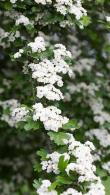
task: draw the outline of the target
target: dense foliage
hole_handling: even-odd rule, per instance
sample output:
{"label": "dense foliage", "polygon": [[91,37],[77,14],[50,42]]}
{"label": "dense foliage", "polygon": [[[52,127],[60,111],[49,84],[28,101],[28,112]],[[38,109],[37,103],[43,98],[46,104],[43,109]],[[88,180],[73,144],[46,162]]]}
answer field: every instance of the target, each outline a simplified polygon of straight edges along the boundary
{"label": "dense foliage", "polygon": [[0,17],[1,21],[0,32],[0,60],[1,64],[0,83],[0,162],[0,195],[36,195],[110,195],[110,90],[110,12],[110,1],[108,0],[45,0],[0,0]]}

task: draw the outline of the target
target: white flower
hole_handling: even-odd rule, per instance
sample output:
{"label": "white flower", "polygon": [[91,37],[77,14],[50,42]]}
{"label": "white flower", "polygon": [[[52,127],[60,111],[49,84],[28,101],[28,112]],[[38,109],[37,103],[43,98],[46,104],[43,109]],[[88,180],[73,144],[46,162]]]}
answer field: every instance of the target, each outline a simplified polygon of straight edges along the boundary
{"label": "white flower", "polygon": [[66,92],[64,96],[64,102],[70,102],[71,101],[71,97],[70,93]]}
{"label": "white flower", "polygon": [[59,174],[60,170],[59,172],[58,165],[58,163],[61,156],[64,156],[64,160],[69,160],[70,158],[70,156],[66,153],[61,154],[57,152],[52,152],[54,153],[48,154],[46,158],[48,159],[46,160],[41,162],[42,168],[42,170],[46,170],[48,172],[46,173],[54,172],[55,174]]}
{"label": "white flower", "polygon": [[90,186],[88,186],[89,191],[87,193],[83,194],[81,193],[83,192],[78,192],[78,191],[72,188],[68,188],[67,190],[60,194],[63,195],[105,195],[105,189],[102,183],[101,182],[100,178],[97,178],[97,182],[96,180],[95,182],[90,184]]}
{"label": "white flower", "polygon": [[28,46],[31,47],[33,53],[34,52],[38,52],[39,53],[46,50],[46,47],[45,42],[43,38],[44,37],[36,37],[34,42],[29,43]]}
{"label": "white flower", "polygon": [[18,52],[14,54],[14,58],[18,58],[21,57],[21,54]]}
{"label": "white flower", "polygon": [[73,1],[71,0],[56,0],[56,1],[55,5],[54,5],[58,12],[59,12],[63,15],[70,14],[68,13],[75,15],[76,20],[80,20],[80,18],[87,15],[87,11],[82,7],[81,2],[80,0],[79,1],[75,1],[73,5]]}
{"label": "white flower", "polygon": [[109,22],[110,22],[110,16],[106,16],[106,21]]}
{"label": "white flower", "polygon": [[23,52],[25,51],[23,49],[19,49],[19,51],[18,52],[14,54],[14,57],[15,59],[21,57]]}
{"label": "white flower", "polygon": [[98,129],[91,129],[91,130],[86,132],[86,136],[89,136],[92,140],[94,137],[95,136],[99,141],[100,145],[104,147],[105,148],[109,146],[110,146],[110,135],[108,131],[105,129],[102,128]]}
{"label": "white flower", "polygon": [[[92,68],[95,64],[95,60],[90,58],[83,58],[79,59],[79,60],[75,62],[75,64],[72,68],[73,71],[76,72],[77,72],[81,75],[83,75],[85,71],[86,71],[90,72]],[[74,51],[73,49],[73,56],[75,52]]]}
{"label": "white flower", "polygon": [[62,44],[55,44],[54,55],[55,59],[59,59],[63,57],[67,57],[71,58],[72,57],[71,52],[67,51],[65,46]]}
{"label": "white flower", "polygon": [[38,4],[46,5],[48,3],[52,3],[52,1],[50,0],[36,0],[34,1]]}
{"label": "white flower", "polygon": [[74,14],[77,20],[81,20],[79,19],[82,18],[82,17],[87,15],[87,11],[82,7],[80,7],[76,5],[71,5],[69,11],[71,14]]}
{"label": "white flower", "polygon": [[91,183],[91,185],[89,187],[89,192],[84,195],[105,195],[105,189],[102,183],[101,182],[100,178],[97,178],[98,181],[95,183]]}
{"label": "white flower", "polygon": [[29,64],[29,66],[31,69],[33,73],[32,74],[32,78],[37,79],[37,81],[45,84],[53,84],[57,83],[58,86],[62,86],[63,84],[62,77],[56,74],[55,68],[53,63],[50,61],[46,59],[43,60],[43,61],[38,64]]}
{"label": "white flower", "polygon": [[8,107],[12,112],[13,109],[18,107],[19,106],[21,105],[19,104],[18,100],[14,99],[10,99],[5,101],[0,101],[0,106],[4,107],[3,108],[3,109],[7,109]]}
{"label": "white flower", "polygon": [[38,86],[37,89],[37,97],[40,98],[45,97],[49,100],[53,100],[51,101],[55,100],[60,101],[58,100],[63,99],[63,96],[60,90],[56,88],[52,85],[48,84],[49,85],[42,86]]}
{"label": "white flower", "polygon": [[102,166],[104,170],[105,168],[106,172],[107,170],[110,175],[110,161],[107,162],[105,162]]}
{"label": "white flower", "polygon": [[16,25],[22,24],[26,25],[25,26],[30,24],[30,22],[28,18],[23,15],[20,15],[18,19],[16,21]]}
{"label": "white flower", "polygon": [[[82,17],[87,15],[87,11],[82,7],[81,0],[75,0],[74,2],[71,0],[56,0],[53,4],[53,5],[56,9],[58,13],[59,11],[62,15],[73,14],[75,16],[76,20],[80,20]],[[46,5],[47,4],[52,4],[52,0],[36,0],[34,1],[38,4]]]}
{"label": "white flower", "polygon": [[94,165],[93,164],[93,158],[91,154],[91,150],[93,150],[95,149],[92,143],[88,142],[87,142],[84,144],[80,143],[79,141],[75,141],[74,137],[70,134],[67,134],[71,137],[67,140],[64,140],[64,143],[69,145],[68,146],[69,154],[74,156],[76,159],[76,161],[74,162],[69,163],[67,166],[66,171],[69,176],[70,169],[71,171],[75,171],[80,174],[79,175],[78,181],[80,182],[89,181],[93,181],[97,178],[96,177],[94,173],[96,169]]}
{"label": "white flower", "polygon": [[72,188],[68,188],[65,192],[61,193],[61,195],[82,195],[82,193],[77,191],[78,190],[76,190]]}
{"label": "white flower", "polygon": [[4,102],[0,101],[0,106],[2,106],[4,110],[7,109],[9,110],[9,113],[4,113],[1,118],[1,120],[2,120],[6,122],[7,122],[10,127],[14,127],[16,124],[16,123],[13,119],[10,113],[11,111],[12,113],[13,109],[15,109],[20,106],[20,102],[19,104],[18,100],[14,99],[9,99],[11,100],[2,101]]}
{"label": "white flower", "polygon": [[10,2],[14,4],[14,2],[15,4],[17,0],[10,0]]}
{"label": "white flower", "polygon": [[57,192],[54,190],[49,191],[49,189],[47,189],[51,186],[51,182],[48,180],[42,180],[42,184],[41,185],[37,190],[37,194],[40,195],[57,195]]}
{"label": "white flower", "polygon": [[33,105],[34,112],[33,116],[33,120],[37,121],[38,119],[43,122],[44,126],[46,130],[58,131],[58,129],[62,127],[62,125],[66,124],[68,122],[68,118],[64,117],[61,116],[60,113],[61,115],[61,110],[53,106],[49,106],[45,108],[43,106],[41,103],[35,103],[37,104]]}
{"label": "white flower", "polygon": [[88,141],[86,141],[85,144],[85,146],[88,146],[91,150],[95,150],[95,147],[92,142]]}
{"label": "white flower", "polygon": [[26,120],[26,116],[27,116],[29,112],[26,107],[20,107],[13,109],[11,114],[12,118],[16,123],[21,121],[25,121]]}
{"label": "white flower", "polygon": [[[10,0],[11,3],[14,4],[18,1],[16,0]],[[25,0],[21,0],[21,2],[23,1]]]}
{"label": "white flower", "polygon": [[103,112],[99,112],[101,113],[95,116],[94,117],[94,121],[100,123],[98,124],[103,125],[106,121],[109,122],[110,120],[110,114],[106,112],[102,111]]}
{"label": "white flower", "polygon": [[53,60],[44,59],[43,61],[37,64],[31,63],[33,64],[29,64],[30,69],[31,67],[32,73],[32,78],[37,79],[38,82],[41,82],[45,84],[47,83],[49,84],[53,84],[57,83],[57,84],[60,88],[63,84],[62,77],[59,75],[60,73],[65,74],[69,74],[70,77],[72,73],[72,72],[69,66],[64,59],[65,57],[69,57],[71,56],[70,52],[66,51],[64,46],[60,45],[62,44],[57,44],[56,46],[55,44],[55,49],[53,50],[54,54],[54,56]]}

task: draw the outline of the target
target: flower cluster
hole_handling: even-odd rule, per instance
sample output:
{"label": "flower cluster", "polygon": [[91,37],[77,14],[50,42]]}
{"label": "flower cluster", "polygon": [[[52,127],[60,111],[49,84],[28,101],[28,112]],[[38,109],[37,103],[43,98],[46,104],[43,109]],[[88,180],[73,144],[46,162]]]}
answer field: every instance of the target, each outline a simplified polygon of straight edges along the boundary
{"label": "flower cluster", "polygon": [[55,68],[53,63],[49,60],[45,59],[43,61],[38,64],[29,64],[30,69],[31,67],[32,73],[32,78],[37,79],[38,82],[46,84],[50,84],[52,85],[56,83],[57,83],[57,84],[60,88],[63,84],[62,78],[61,76],[56,74]]}
{"label": "flower cluster", "polygon": [[54,85],[48,84],[44,86],[38,86],[37,89],[37,97],[41,99],[41,98],[46,97],[46,99],[51,100],[55,100],[59,101],[59,100],[64,98],[62,92],[58,89],[53,86]]}
{"label": "flower cluster", "polygon": [[76,190],[72,188],[68,188],[65,192],[61,193],[61,195],[71,195],[69,194],[74,195],[82,195],[82,193],[77,191],[78,190]]}
{"label": "flower cluster", "polygon": [[[18,1],[16,0],[10,0],[11,3],[14,4]],[[21,2],[25,0],[20,0]]]}
{"label": "flower cluster", "polygon": [[35,0],[36,3],[39,4],[45,5],[50,3],[51,5],[52,1],[50,0],[41,0],[43,1],[39,0]]}
{"label": "flower cluster", "polygon": [[[32,77],[33,79],[37,79],[37,82],[41,83],[37,88],[37,97],[41,99],[42,98],[44,97],[49,100],[55,100],[60,101],[58,100],[63,99],[63,95],[61,91],[54,86],[55,83],[56,85],[57,83],[58,87],[62,87],[63,85],[62,77],[61,74],[67,74],[68,72],[69,76],[71,76],[72,72],[69,66],[65,60],[66,57],[71,58],[71,53],[68,51],[66,49],[62,44],[56,44],[55,47],[54,51],[53,49],[54,57],[52,60],[45,59],[39,63],[38,64],[32,63],[28,65],[32,72]],[[42,49],[42,43],[38,45],[41,46]],[[37,47],[37,45],[35,48],[36,52]],[[41,85],[42,84],[44,84],[44,86]],[[29,43],[28,45],[30,45]],[[46,84],[48,85],[45,85]]]}
{"label": "flower cluster", "polygon": [[60,154],[57,152],[51,153],[53,154],[48,154],[46,158],[49,160],[45,161],[43,161],[41,162],[42,166],[42,169],[47,171],[47,173],[54,172],[55,174],[59,174],[58,163],[61,156],[64,156],[64,160],[69,160],[70,158],[70,156],[74,156],[76,160],[73,164],[73,162],[68,163],[67,167],[65,171],[66,171],[69,176],[69,174],[70,171],[74,171],[76,172],[80,175],[78,179],[79,182],[89,181],[93,181],[97,179],[97,178],[94,173],[95,171],[95,166],[91,163],[93,163],[93,159],[91,154],[91,150],[95,148],[94,147],[91,142],[86,142],[84,145],[77,141],[71,136],[71,137],[68,141],[69,147],[68,145],[69,154],[66,153]]}
{"label": "flower cluster", "polygon": [[[77,190],[72,188],[68,188],[67,190],[60,194],[63,195],[103,195],[105,194],[103,185],[102,185],[100,180],[98,177],[98,181],[95,185],[95,183],[90,185],[89,191],[88,192],[83,194],[82,192],[78,192]],[[38,188],[37,193],[39,195],[48,195],[46,194],[51,195],[58,195],[57,191],[53,190],[50,191],[49,188],[51,186],[51,182],[48,180],[43,180],[41,186]]]}
{"label": "flower cluster", "polygon": [[14,109],[13,110],[11,114],[12,118],[16,123],[22,121],[26,121],[26,118],[29,112],[30,111],[25,108],[27,107],[22,107],[18,108],[18,107]]}
{"label": "flower cluster", "polygon": [[1,101],[0,100],[0,105],[3,109],[4,110],[4,114],[2,115],[1,120],[2,120],[8,123],[10,127],[11,125],[11,127],[15,126],[15,122],[12,117],[11,114],[11,112],[15,109],[20,106],[20,102],[19,104],[18,100],[14,99],[9,99],[11,100]]}
{"label": "flower cluster", "polygon": [[[62,77],[58,74],[63,73],[61,74],[66,74],[68,73],[71,77],[72,72],[69,66],[66,62],[65,59],[66,57],[71,58],[71,53],[68,51],[66,49],[63,45],[59,44],[56,44],[55,46],[55,50],[53,50],[54,54],[54,58],[51,61],[47,59],[45,59],[41,62],[39,64],[35,64],[33,63],[29,64],[30,69],[31,67],[32,73],[32,78],[37,79],[37,81],[45,84],[47,83],[52,84],[58,83],[57,84],[60,88],[63,84]],[[42,50],[42,45],[41,43],[41,47],[39,43],[40,50]],[[35,46],[35,50],[37,51],[38,50],[37,46]],[[29,43],[28,45],[30,45]]]}
{"label": "flower cluster", "polygon": [[110,135],[108,131],[105,129],[101,128],[99,129],[91,129],[91,130],[86,132],[86,136],[90,137],[91,141],[94,137],[96,137],[102,147],[103,146],[105,148],[109,146],[110,146]]}
{"label": "flower cluster", "polygon": [[12,99],[2,102],[1,100],[0,105],[0,107],[1,105],[4,111],[4,114],[2,115],[1,120],[2,120],[6,122],[12,127],[16,126],[17,123],[21,121],[26,121],[26,120],[27,115],[28,117],[29,111],[26,107],[22,107],[18,101],[18,100],[14,99]]}
{"label": "flower cluster", "polygon": [[[83,194],[82,192],[78,192],[77,190],[73,188],[69,188],[65,191],[60,194],[64,195],[68,195],[70,194],[75,195],[73,194],[80,195],[98,195],[102,194],[103,195],[105,194],[103,185],[102,184],[100,180],[100,178],[95,175],[96,168],[93,164],[93,156],[91,155],[91,151],[95,149],[93,144],[92,143],[88,141],[84,144],[83,144],[78,141],[76,141],[72,135],[73,134],[67,134],[68,136],[68,138],[63,140],[64,142],[67,146],[67,153],[62,153],[56,152],[56,151],[50,154],[47,154],[46,159],[41,162],[43,172],[45,169],[47,173],[52,173],[52,172],[58,175],[60,174],[59,164],[61,156],[62,157],[64,157],[63,160],[68,163],[67,164],[65,168],[65,171],[69,177],[71,172],[77,172],[78,174],[78,182],[80,183],[87,182],[91,182],[90,185],[87,186],[88,190],[88,192]],[[49,192],[49,187],[48,189],[48,194]],[[74,157],[74,162],[72,162],[73,160]],[[39,193],[41,195],[42,193],[43,192]]]}
{"label": "flower cluster", "polygon": [[67,174],[69,174],[70,171],[75,171],[81,175],[78,180],[79,180],[79,182],[87,181],[91,181],[96,179],[96,176],[94,174],[95,170],[95,166],[91,163],[93,163],[93,158],[91,154],[91,151],[95,149],[93,144],[92,143],[88,141],[84,144],[81,143],[75,140],[73,136],[71,135],[69,140],[65,140],[65,143],[69,145],[68,146],[69,154],[74,156],[76,160],[76,161],[74,164],[73,162],[69,164],[68,165],[66,169]]}
{"label": "flower cluster", "polygon": [[43,38],[44,37],[36,37],[34,42],[30,42],[28,45],[30,48],[31,46],[32,52],[36,52],[41,53],[39,52],[45,51],[46,47],[45,49],[46,45],[45,47],[45,42]]}
{"label": "flower cluster", "polygon": [[71,195],[69,194],[74,195],[104,195],[105,194],[103,185],[102,185],[100,180],[98,177],[98,182],[96,184],[94,183],[90,185],[89,190],[88,192],[84,194],[75,190],[76,189],[68,188],[66,192],[65,192],[60,195]]}
{"label": "flower cluster", "polygon": [[16,21],[16,25],[23,24],[24,24],[24,26],[31,24],[30,23],[29,19],[23,15],[20,15],[18,19]]}
{"label": "flower cluster", "polygon": [[19,100],[13,99],[9,99],[11,100],[1,101],[0,102],[0,106],[4,107],[3,108],[3,109],[7,109],[7,108],[11,110],[12,112],[12,110],[20,105],[18,101]]}
{"label": "flower cluster", "polygon": [[84,195],[105,195],[105,191],[104,187],[101,182],[100,178],[99,177],[97,183],[92,183],[89,188],[89,192]]}
{"label": "flower cluster", "polygon": [[[66,63],[66,58],[71,59],[71,54],[70,52],[66,50],[65,46],[61,44],[56,44],[54,47],[53,52],[53,56],[52,60],[44,59],[40,62],[38,64],[32,63],[28,65],[29,69],[31,69],[32,73],[32,78],[38,80],[36,81],[40,83],[40,86],[37,86],[37,94],[36,94],[39,99],[41,99],[44,97],[49,100],[53,101],[55,100],[60,101],[58,100],[63,99],[63,95],[59,88],[58,90],[55,86],[61,87],[63,86],[63,82],[62,77],[63,74],[68,74],[70,77],[72,74],[72,72],[67,62]],[[33,120],[35,121],[39,120],[43,122],[45,129],[48,130],[58,131],[58,129],[68,122],[68,118],[66,117],[61,116],[61,110],[53,106],[44,107],[42,103],[36,103],[33,107]],[[46,51],[47,47],[43,37],[36,37],[34,42],[29,43],[27,47],[31,47],[32,52],[40,53]],[[25,116],[25,113],[21,112],[24,110],[14,110],[11,117],[17,121],[15,122],[20,121],[20,117],[22,122],[22,115]],[[20,58],[21,56],[24,51],[25,50],[20,48],[18,52],[14,54],[14,58]],[[19,117],[18,115],[19,111],[21,111],[20,115]],[[15,118],[15,114],[17,115]]]}
{"label": "flower cluster", "polygon": [[110,114],[108,112],[104,111],[104,108],[102,99],[98,98],[99,99],[91,98],[91,103],[89,103],[92,111],[93,111],[94,115],[94,121],[95,121],[101,125],[102,125],[106,122],[109,122],[110,120]]}
{"label": "flower cluster", "polygon": [[[61,44],[56,44],[54,47],[53,53],[54,57],[53,56],[52,60],[45,59],[38,63],[39,64],[32,63],[28,65],[29,69],[31,69],[32,73],[32,78],[38,80],[36,81],[40,83],[40,86],[37,86],[37,97],[40,99],[44,97],[49,100],[58,100],[63,99],[63,95],[61,91],[54,86],[54,84],[59,86],[58,87],[64,86],[63,85],[63,83],[61,74],[69,74],[69,77],[72,73],[72,72],[68,64],[65,59],[67,58],[71,58],[71,53],[65,49],[67,48]],[[66,117],[62,117],[61,114],[61,110],[53,106],[44,107],[41,103],[36,103],[33,107],[34,110],[33,119],[35,121],[39,120],[43,122],[45,129],[48,130],[59,131],[57,130],[63,126],[61,125],[63,125],[69,121]],[[32,52],[36,52],[40,53],[46,50],[46,45],[44,40],[43,37],[37,37],[33,43],[29,43],[28,46],[32,48]]]}
{"label": "flower cluster", "polygon": [[[88,15],[87,14],[87,12],[82,6],[81,0],[74,0],[74,2],[71,0],[56,0],[54,4],[55,9],[56,7],[57,12],[60,12],[60,14],[65,15],[70,14],[74,15],[77,20],[78,20],[84,16]],[[52,1],[50,0],[35,0],[36,3],[39,4],[45,5],[48,4],[52,4]]]}
{"label": "flower cluster", "polygon": [[19,49],[19,51],[18,52],[14,54],[14,57],[15,59],[21,57],[23,52],[24,52],[23,49]]}
{"label": "flower cluster", "polygon": [[102,165],[103,169],[105,169],[110,175],[110,161],[109,161],[107,162],[106,162]]}
{"label": "flower cluster", "polygon": [[58,165],[58,163],[61,156],[65,157],[64,158],[64,160],[69,160],[70,158],[70,156],[66,153],[61,154],[57,152],[53,152],[52,154],[49,154],[46,156],[47,160],[41,162],[42,168],[42,170],[46,170],[48,172],[46,173],[51,173],[52,172],[56,174],[59,174],[60,170],[59,172]]}
{"label": "flower cluster", "polygon": [[49,191],[48,189],[51,185],[51,182],[48,180],[42,180],[42,184],[41,185],[37,190],[37,194],[40,195],[57,195],[57,192],[54,190]]}
{"label": "flower cluster", "polygon": [[66,117],[62,117],[61,114],[61,110],[57,108],[54,106],[49,106],[45,108],[41,103],[37,103],[34,105],[33,106],[34,111],[33,116],[33,120],[35,121],[39,120],[42,121],[46,130],[59,131],[57,130],[63,126],[61,125],[63,125],[68,122],[68,118]]}

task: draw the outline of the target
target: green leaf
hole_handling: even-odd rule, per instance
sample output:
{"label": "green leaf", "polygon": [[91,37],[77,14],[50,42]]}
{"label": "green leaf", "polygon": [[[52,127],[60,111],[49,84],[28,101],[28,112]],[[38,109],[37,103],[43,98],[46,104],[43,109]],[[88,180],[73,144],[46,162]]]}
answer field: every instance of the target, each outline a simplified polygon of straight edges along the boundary
{"label": "green leaf", "polygon": [[56,180],[55,183],[54,181],[48,189],[50,190],[50,191],[55,189],[56,188],[58,184]]}
{"label": "green leaf", "polygon": [[11,109],[7,108],[3,110],[3,114],[5,115],[9,115],[10,114],[10,110]]}
{"label": "green leaf", "polygon": [[104,4],[105,0],[96,0],[96,3],[99,4]]}
{"label": "green leaf", "polygon": [[39,188],[41,184],[41,180],[39,178],[39,182],[38,180],[34,180],[33,186],[36,190],[37,189]]}
{"label": "green leaf", "polygon": [[39,149],[41,150],[37,151],[37,155],[41,157],[41,160],[46,160],[46,157],[48,153],[47,152],[45,149]]}
{"label": "green leaf", "polygon": [[83,16],[80,21],[82,25],[87,26],[91,23],[91,18],[88,16]]}
{"label": "green leaf", "polygon": [[74,130],[78,128],[79,128],[76,120],[72,119],[73,120],[69,120],[69,122],[64,125],[63,126],[62,128],[66,130]]}
{"label": "green leaf", "polygon": [[105,187],[105,189],[106,195],[109,195],[110,193],[110,177],[108,177],[107,180],[103,181],[103,183]]}
{"label": "green leaf", "polygon": [[25,123],[24,121],[21,121],[17,123],[17,128],[22,129],[24,129]]}
{"label": "green leaf", "polygon": [[104,47],[104,49],[106,52],[110,52],[110,45],[108,44],[107,43]]}
{"label": "green leaf", "polygon": [[68,185],[73,183],[72,179],[71,181],[70,178],[66,175],[64,176],[58,176],[56,177],[56,181],[53,182],[49,188],[49,190],[53,190],[58,186],[60,186],[66,184]]}
{"label": "green leaf", "polygon": [[103,126],[107,129],[110,129],[110,123],[109,122],[105,122]]}
{"label": "green leaf", "polygon": [[42,167],[40,163],[38,162],[36,162],[34,166],[34,171],[39,172],[43,171],[42,170]]}
{"label": "green leaf", "polygon": [[[100,176],[102,180],[103,185],[104,183],[106,195],[109,195],[110,193],[110,178],[107,174],[107,172],[102,169],[98,168],[97,167],[96,173],[97,171],[98,176]],[[105,178],[106,177],[106,179],[102,179]]]}
{"label": "green leaf", "polygon": [[65,160],[63,154],[59,159],[58,167],[61,172],[65,171],[66,168],[68,164],[69,160]]}
{"label": "green leaf", "polygon": [[68,137],[67,133],[61,132],[49,132],[48,135],[49,135],[51,140],[53,141],[58,145],[65,145],[64,141],[62,140],[67,139],[69,139],[69,135]]}
{"label": "green leaf", "polygon": [[7,10],[11,10],[12,8],[12,3],[8,2],[4,2],[4,8]]}
{"label": "green leaf", "polygon": [[66,175],[64,176],[57,176],[56,180],[57,180],[58,183],[63,184],[68,184],[68,185],[73,183],[73,181]]}
{"label": "green leaf", "polygon": [[33,25],[31,24],[30,24],[26,25],[26,27],[27,31],[31,33],[35,33],[35,30]]}
{"label": "green leaf", "polygon": [[39,129],[39,122],[36,122],[32,120],[28,120],[28,121],[24,126],[24,128],[26,131],[33,130],[31,129],[35,130]]}

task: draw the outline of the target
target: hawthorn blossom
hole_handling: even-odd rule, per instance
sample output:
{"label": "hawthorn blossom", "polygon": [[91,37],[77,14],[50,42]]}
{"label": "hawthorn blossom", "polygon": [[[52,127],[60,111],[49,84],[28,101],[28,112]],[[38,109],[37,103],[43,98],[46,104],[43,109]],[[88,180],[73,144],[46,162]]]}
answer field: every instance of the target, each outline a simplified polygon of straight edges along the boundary
{"label": "hawthorn blossom", "polygon": [[50,190],[50,192],[48,188],[51,186],[51,182],[48,180],[42,180],[42,184],[41,185],[37,190],[37,194],[40,195],[57,195],[57,192],[54,190]]}
{"label": "hawthorn blossom", "polygon": [[31,24],[30,23],[29,19],[23,15],[20,15],[18,19],[16,21],[16,25],[23,24],[24,24],[24,26]]}
{"label": "hawthorn blossom", "polygon": [[39,121],[43,122],[45,129],[48,130],[56,131],[57,132],[59,128],[60,128],[65,124],[68,122],[68,118],[66,117],[61,116],[61,110],[57,108],[54,106],[49,106],[45,108],[41,103],[35,103],[37,104],[33,105],[33,111],[34,109],[33,118],[34,121],[41,120]]}
{"label": "hawthorn blossom", "polygon": [[28,45],[30,48],[31,46],[32,52],[38,52],[39,53],[46,50],[46,47],[45,42],[43,38],[44,37],[36,37],[34,42],[30,42]]}

